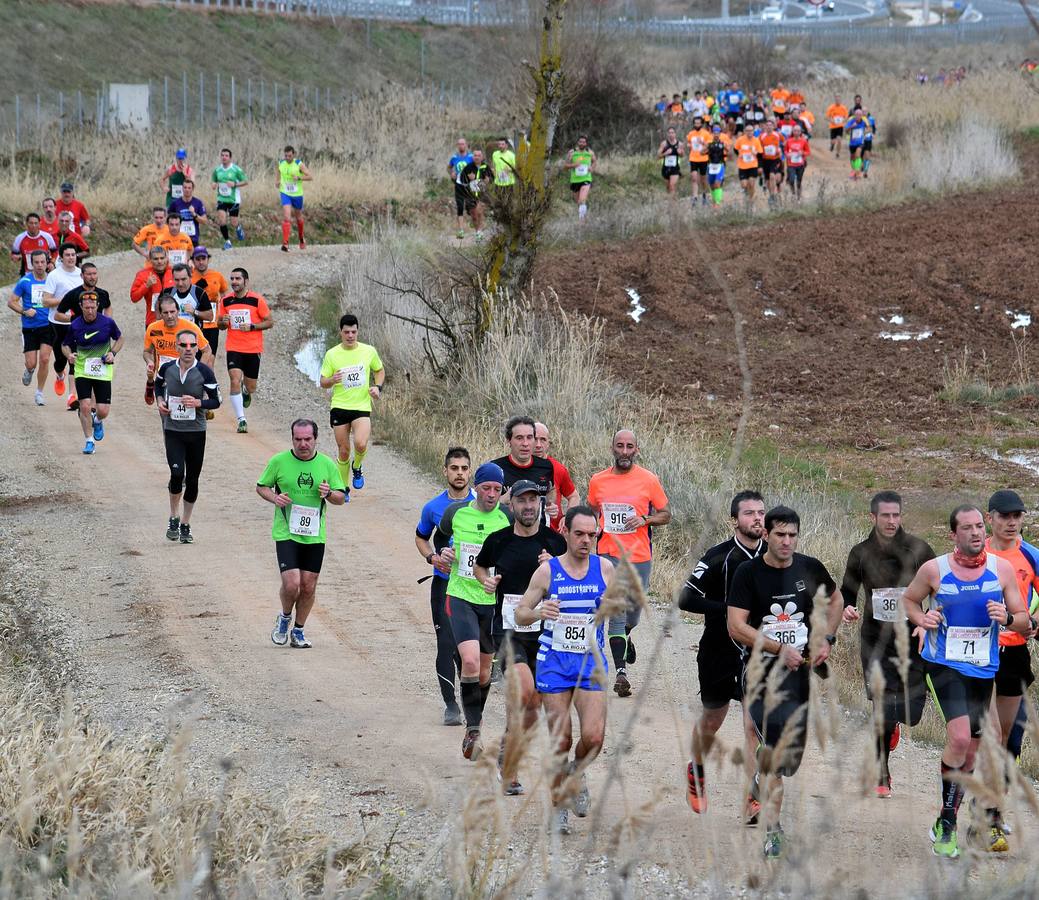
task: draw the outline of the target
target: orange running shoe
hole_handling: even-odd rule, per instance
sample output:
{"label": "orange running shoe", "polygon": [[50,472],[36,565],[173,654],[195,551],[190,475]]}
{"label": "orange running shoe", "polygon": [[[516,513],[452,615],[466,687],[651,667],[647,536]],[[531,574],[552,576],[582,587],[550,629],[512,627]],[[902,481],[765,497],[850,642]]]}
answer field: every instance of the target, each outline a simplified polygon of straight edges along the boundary
{"label": "orange running shoe", "polygon": [[78,399],[75,393],[71,393],[67,398],[66,407],[68,411],[78,411],[79,407]]}
{"label": "orange running shoe", "polygon": [[696,774],[696,765],[690,761],[687,768],[687,783],[688,787],[687,798],[690,806],[694,813],[701,814],[707,810],[707,802],[705,786],[705,778]]}
{"label": "orange running shoe", "polygon": [[66,389],[65,374],[55,377],[53,386],[54,392],[57,396],[61,396],[64,394]]}
{"label": "orange running shoe", "polygon": [[748,827],[754,827],[758,825],[760,810],[761,812],[761,805],[759,801],[752,797],[748,796],[745,803],[744,818],[744,825]]}
{"label": "orange running shoe", "polygon": [[892,793],[891,788],[891,781],[890,776],[886,776],[881,779],[875,790],[877,798],[882,799],[889,799]]}
{"label": "orange running shoe", "polygon": [[893,751],[898,746],[900,739],[900,723],[896,723],[892,736],[889,743],[889,751]]}

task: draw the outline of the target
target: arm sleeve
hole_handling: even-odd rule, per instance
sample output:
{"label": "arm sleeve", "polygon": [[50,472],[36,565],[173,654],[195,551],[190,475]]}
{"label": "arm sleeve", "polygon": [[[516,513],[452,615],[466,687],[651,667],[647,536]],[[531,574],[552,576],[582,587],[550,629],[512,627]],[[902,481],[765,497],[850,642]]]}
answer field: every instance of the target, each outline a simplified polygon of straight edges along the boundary
{"label": "arm sleeve", "polygon": [[[165,369],[173,361],[169,361],[162,364],[155,375],[154,384],[155,392],[156,396],[165,396]],[[209,376],[205,376],[207,381]],[[203,402],[203,408],[205,408],[204,401]]]}
{"label": "arm sleeve", "polygon": [[749,561],[740,565],[736,572],[726,598],[726,605],[750,611],[752,607],[752,583],[750,563]]}
{"label": "arm sleeve", "polygon": [[130,289],[130,298],[132,302],[136,303],[141,301],[145,296],[145,290],[144,285],[151,271],[147,269],[138,272],[134,279]]}
{"label": "arm sleeve", "polygon": [[654,475],[653,480],[653,484],[650,496],[651,503],[654,509],[662,509],[668,505],[669,501],[658,479]]}
{"label": "arm sleeve", "polygon": [[565,465],[559,464],[560,470],[560,479],[557,487],[559,494],[563,497],[568,497],[576,492],[576,487],[573,482],[569,472]]}
{"label": "arm sleeve", "polygon": [[221,402],[219,393],[219,389],[217,379],[212,369],[200,363],[199,370],[203,376],[204,380],[204,396],[201,403],[203,409],[212,410],[219,408]]}
{"label": "arm sleeve", "polygon": [[[423,506],[418,523],[416,527],[416,535],[426,540],[428,540],[436,529],[436,525],[433,520],[432,509],[432,500]],[[321,372],[324,374],[324,367]]]}
{"label": "arm sleeve", "polygon": [[437,527],[437,529],[446,540],[453,535],[453,520],[455,513],[464,503],[469,501],[454,503],[446,508]]}
{"label": "arm sleeve", "polygon": [[717,588],[720,573],[717,566],[711,566],[706,557],[700,560],[681,588],[679,596],[679,606],[683,611],[701,614],[712,612],[724,612],[726,604],[723,600],[719,600]]}
{"label": "arm sleeve", "polygon": [[497,554],[497,546],[499,542],[497,536],[501,532],[495,532],[483,543],[476,559],[476,564],[485,568],[491,568],[496,564]]}
{"label": "arm sleeve", "polygon": [[378,352],[373,349],[372,356],[370,363],[370,368],[372,372],[377,372],[383,370],[384,367]]}
{"label": "arm sleeve", "polygon": [[845,570],[842,581],[841,590],[845,607],[853,607],[857,605],[857,600],[861,584],[860,557],[860,550],[857,544],[849,553]]}
{"label": "arm sleeve", "polygon": [[831,596],[837,589],[836,583],[822,562],[814,559],[813,574],[817,581],[826,588],[828,596]]}
{"label": "arm sleeve", "polygon": [[277,457],[272,457],[257,482],[258,486],[274,488],[277,483]]}
{"label": "arm sleeve", "polygon": [[338,467],[334,461],[329,458],[328,471],[326,478],[331,490],[346,492],[346,487]]}
{"label": "arm sleeve", "polygon": [[335,372],[334,365],[327,351],[322,360],[320,371],[320,375],[323,377],[331,377]]}

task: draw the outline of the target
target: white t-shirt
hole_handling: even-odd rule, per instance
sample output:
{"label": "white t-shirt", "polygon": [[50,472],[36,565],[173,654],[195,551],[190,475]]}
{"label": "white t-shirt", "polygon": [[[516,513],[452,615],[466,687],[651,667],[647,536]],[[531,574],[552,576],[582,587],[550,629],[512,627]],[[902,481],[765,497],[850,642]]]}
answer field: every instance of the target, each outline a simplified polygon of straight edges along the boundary
{"label": "white t-shirt", "polygon": [[[70,290],[83,284],[80,267],[76,267],[72,272],[67,272],[60,263],[47,275],[44,287],[44,292],[52,295],[60,301]],[[51,307],[48,314],[48,322],[56,323],[57,307]]]}
{"label": "white t-shirt", "polygon": [[694,99],[692,102],[691,112],[694,117],[698,115],[705,118],[708,112],[706,102],[702,100]]}

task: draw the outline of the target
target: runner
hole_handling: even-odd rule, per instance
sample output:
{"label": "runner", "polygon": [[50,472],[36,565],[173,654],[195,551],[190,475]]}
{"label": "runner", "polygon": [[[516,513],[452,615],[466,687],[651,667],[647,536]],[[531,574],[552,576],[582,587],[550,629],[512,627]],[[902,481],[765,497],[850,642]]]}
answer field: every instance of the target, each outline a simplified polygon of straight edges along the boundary
{"label": "runner", "polygon": [[834,95],[834,102],[826,109],[826,114],[829,125],[830,145],[830,151],[835,154],[835,158],[839,158],[845,123],[849,114],[848,108],[841,103],[839,95]]}
{"label": "runner", "polygon": [[785,150],[785,140],[781,134],[775,130],[775,121],[770,118],[765,121],[759,140],[762,147],[762,172],[769,197],[769,204],[771,208],[778,202],[783,176],[783,158]]}
{"label": "runner", "polygon": [[240,243],[245,241],[244,227],[240,224],[241,188],[248,185],[247,175],[237,164],[232,162],[232,151],[226,147],[220,150],[220,165],[214,168],[211,179],[217,199],[216,219],[224,242],[223,249],[228,250],[232,248],[228,223],[228,218],[235,231],[236,238]]}
{"label": "runner", "polygon": [[176,152],[174,161],[160,180],[166,192],[164,208],[168,208],[174,199],[179,199],[183,192],[183,182],[187,179],[195,179],[195,171],[187,162],[187,149],[179,148]]}
{"label": "runner", "polygon": [[[75,245],[66,243],[59,245],[59,263],[47,274],[43,292],[43,303],[48,309],[48,319],[51,325],[50,337],[54,358],[54,392],[59,397],[66,393],[65,373],[68,358],[63,348],[65,338],[68,333],[68,325],[58,319],[57,308],[64,297],[69,291],[82,284],[81,271],[76,264],[77,254]],[[79,405],[74,385],[68,394],[66,405],[67,410],[77,410]]]}
{"label": "runner", "polygon": [[[634,462],[640,451],[634,432],[626,429],[616,432],[612,442],[613,466],[593,475],[588,485],[588,505],[600,516],[602,533],[598,545],[598,553],[616,566],[622,556],[626,556],[638,573],[644,589],[648,592],[652,565],[651,529],[669,524],[672,518],[668,500],[656,475]],[[640,619],[642,608],[629,599],[628,611],[610,619],[608,632],[610,648],[616,670],[614,690],[621,698],[632,694],[626,666],[636,662],[636,651],[630,636]]]}
{"label": "runner", "polygon": [[457,152],[450,158],[447,169],[454,187],[454,194],[457,222],[457,230],[456,237],[461,241],[465,236],[465,216],[468,193],[462,173],[466,166],[474,160],[469,150],[467,141],[463,138],[459,138],[457,142]]}
{"label": "runner", "polygon": [[453,547],[445,547],[440,554],[440,562],[450,566],[446,610],[461,661],[460,692],[467,729],[462,744],[462,756],[467,759],[476,760],[482,751],[480,733],[483,711],[489,692],[494,645],[493,632],[495,600],[489,597],[475,576],[476,559],[484,542],[493,533],[509,526],[509,519],[499,505],[505,477],[500,467],[491,461],[477,468],[474,479],[475,500],[453,503],[445,509],[437,528],[437,542],[442,545],[453,539]]}
{"label": "runner", "polygon": [[873,144],[873,140],[877,130],[876,122],[874,116],[867,111],[864,111],[865,118],[868,125],[868,128],[863,138],[861,153],[863,172],[863,177],[868,179],[870,170]]}
{"label": "runner", "polygon": [[555,487],[556,514],[550,517],[550,527],[557,532],[560,528],[566,509],[581,504],[580,495],[572,480],[568,468],[558,460],[548,455],[551,442],[549,431],[545,423],[535,422],[534,429],[533,456],[548,460],[553,468],[553,483]]}
{"label": "runner", "polygon": [[742,124],[743,116],[743,108],[745,97],[743,91],[739,89],[738,82],[732,80],[727,90],[723,92],[723,99],[726,119],[738,124]]}
{"label": "runner", "polygon": [[[333,430],[338,453],[336,462],[345,484],[349,473],[352,488],[359,490],[364,487],[363,463],[367,453],[371,432],[372,401],[381,398],[386,376],[385,369],[376,348],[358,341],[359,321],[355,315],[348,313],[341,316],[339,322],[341,342],[324,354],[320,372],[320,386],[331,391],[330,425]],[[351,438],[353,445],[353,457],[351,460]]]}
{"label": "runner", "polygon": [[862,157],[862,148],[869,125],[864,116],[864,112],[860,109],[853,112],[848,120],[844,130],[848,138],[848,146],[851,163],[851,180],[858,180],[863,166]]}
{"label": "runner", "polygon": [[74,185],[70,182],[64,182],[60,187],[60,196],[55,205],[55,210],[59,217],[64,212],[68,212],[71,217],[71,231],[81,235],[84,239],[90,236],[91,230],[91,220],[85,205],[74,196]]}
{"label": "runner", "polygon": [[148,262],[136,275],[130,289],[130,299],[134,304],[146,300],[145,327],[158,319],[157,302],[159,295],[173,288],[173,277],[167,252],[162,245],[151,246],[148,252]]}
{"label": "runner", "polygon": [[503,137],[498,140],[497,148],[492,154],[491,167],[494,174],[494,183],[498,188],[510,187],[516,183],[516,160],[515,155],[507,138]]}
{"label": "runner", "polygon": [[37,384],[35,395],[35,405],[44,406],[43,390],[46,383],[53,339],[53,333],[43,300],[47,276],[46,268],[50,260],[50,251],[38,249],[30,254],[30,269],[15,285],[11,296],[8,301],[8,307],[19,316],[21,324],[22,346],[25,368],[21,378],[23,386],[29,386],[35,371]]}
{"label": "runner", "polygon": [[[764,517],[765,553],[739,566],[727,596],[727,618],[729,635],[744,648],[743,692],[749,698],[749,713],[755,725],[760,742],[752,791],[759,804],[766,829],[764,857],[773,860],[783,855],[785,835],[780,822],[784,777],[792,777],[798,771],[805,751],[809,694],[809,665],[821,672],[833,646],[843,607],[837,587],[824,565],[817,559],[796,552],[801,522],[797,513],[786,506],[773,507]],[[811,641],[811,619],[817,590],[826,591],[827,615],[825,640]],[[757,686],[746,683],[752,650],[760,641],[765,673]],[[785,670],[774,692],[766,687],[772,669],[780,664]]]}
{"label": "runner", "polygon": [[208,367],[212,367],[213,359],[212,352],[201,331],[189,316],[185,314],[177,300],[172,294],[166,293],[161,296],[159,301],[160,319],[146,327],[144,338],[144,347],[142,355],[147,367],[147,378],[154,402],[154,379],[156,373],[166,360],[179,358],[177,345],[179,332],[187,330],[193,333],[203,364]]}
{"label": "runner", "polygon": [[82,314],[69,325],[63,341],[62,350],[67,362],[73,364],[76,394],[79,398],[79,417],[85,441],[82,453],[89,456],[95,452],[95,442],[100,442],[105,436],[103,422],[110,412],[112,383],[115,358],[123,344],[122,333],[112,317],[99,315],[96,300],[89,295],[81,298]]}
{"label": "runner", "polygon": [[[517,627],[533,625],[539,621],[550,623],[542,628],[536,660],[536,687],[547,716],[550,733],[556,742],[556,752],[566,761],[556,765],[552,782],[553,828],[562,835],[571,832],[564,782],[571,776],[578,780],[571,806],[578,817],[587,816],[590,800],[585,773],[602,748],[606,722],[606,698],[603,688],[609,674],[604,648],[603,626],[594,622],[602,597],[615,572],[611,561],[593,553],[598,527],[595,511],[582,505],[569,509],[564,520],[565,553],[539,565],[514,612]],[[572,742],[571,706],[576,710],[581,734],[572,762],[568,760]]]}
{"label": "runner", "polygon": [[681,159],[685,154],[685,145],[678,140],[677,133],[674,127],[669,127],[665,138],[660,144],[658,151],[658,157],[662,162],[661,174],[667,184],[668,194],[676,195],[681,173]]}
{"label": "runner", "polygon": [[[496,622],[500,620],[504,635],[498,655],[506,669],[510,664],[515,668],[519,692],[516,697],[511,687],[506,690],[506,708],[507,732],[520,733],[520,739],[537,725],[540,700],[535,688],[536,664],[539,647],[540,623],[517,625],[514,616],[516,607],[529,585],[534,573],[542,563],[565,552],[567,542],[546,524],[543,518],[539,487],[533,481],[523,480],[513,484],[510,492],[514,526],[495,532],[485,541],[477,557],[474,573],[486,592],[496,597]],[[507,795],[518,795],[524,793],[513,764],[506,769],[506,739],[502,740],[498,760],[499,773]],[[509,754],[510,762],[516,754]]]}
{"label": "runner", "polygon": [[231,293],[222,298],[220,305],[219,328],[228,331],[226,342],[226,357],[230,383],[230,402],[237,420],[237,433],[248,433],[248,427],[244,412],[251,404],[251,398],[257,387],[263,344],[263,332],[273,326],[272,314],[264,297],[248,289],[249,276],[247,270],[238,266],[232,270],[230,277]]}
{"label": "runner", "polygon": [[49,234],[56,239],[59,227],[57,215],[56,200],[52,197],[46,197],[42,202],[41,230]]}
{"label": "runner", "polygon": [[706,148],[708,160],[707,169],[707,184],[710,191],[713,204],[716,209],[721,206],[724,194],[725,162],[728,157],[731,142],[727,134],[723,133],[720,125],[716,124],[712,126],[712,136]]}
{"label": "runner", "polygon": [[442,535],[434,536],[444,512],[452,503],[473,501],[476,497],[470,486],[471,457],[464,447],[450,447],[445,456],[444,472],[447,489],[424,505],[416,531],[415,543],[420,554],[433,569],[430,588],[431,615],[437,643],[436,670],[439,686],[445,707],[443,721],[444,726],[462,725],[463,721],[455,692],[455,678],[461,671],[461,661],[457,651],[446,608],[448,578],[451,566],[440,555],[447,545]]}
{"label": "runner", "polygon": [[492,461],[503,470],[505,495],[502,502],[507,505],[509,499],[507,493],[511,486],[521,480],[531,481],[537,484],[546,522],[558,513],[553,490],[555,471],[551,462],[534,454],[536,424],[530,416],[512,416],[504,425],[504,435],[508,450],[507,454]]}
{"label": "runner", "polygon": [[[923,564],[902,596],[908,618],[914,627],[913,635],[921,639],[921,655],[926,662],[928,686],[946,723],[946,742],[941,759],[940,813],[930,832],[935,856],[958,858],[957,815],[965,791],[957,779],[958,773],[972,774],[984,722],[992,700],[994,679],[999,665],[998,626],[1023,634],[1032,626],[1019,593],[1013,568],[1007,561],[985,551],[985,520],[978,508],[964,504],[953,510],[949,522],[954,551]],[[997,827],[999,809],[989,808],[989,839],[987,849],[1004,853],[1008,848],[1004,833]],[[922,603],[931,597],[929,609],[925,613]]]}
{"label": "runner", "polygon": [[304,202],[302,182],[312,181],[312,175],[301,159],[295,157],[295,148],[288,144],[284,149],[284,158],[278,163],[278,187],[282,211],[282,252],[288,252],[292,221],[295,220],[300,250],[305,249],[303,208]]}
{"label": "runner", "polygon": [[569,183],[571,192],[578,207],[579,222],[583,224],[587,214],[587,204],[593,177],[596,171],[597,159],[596,154],[590,149],[587,136],[582,134],[578,138],[576,147],[568,152],[564,168],[570,171]]}
{"label": "runner", "polygon": [[803,176],[811,153],[810,143],[803,137],[800,126],[794,126],[791,137],[787,140],[785,145],[787,176],[787,180],[797,201],[800,202],[802,195]]}
{"label": "runner", "polygon": [[193,240],[182,229],[182,219],[180,214],[172,211],[167,211],[167,234],[157,236],[158,245],[165,250],[171,267],[178,264],[187,263],[191,258],[194,248]]}
{"label": "runner", "polygon": [[30,213],[24,218],[25,230],[18,234],[11,246],[11,260],[19,265],[19,277],[23,276],[32,269],[31,256],[35,250],[42,250],[47,251],[47,262],[49,267],[52,259],[57,253],[57,244],[51,234],[41,231],[40,224],[40,216],[36,213]]}
{"label": "runner", "polygon": [[219,407],[220,399],[216,376],[209,366],[198,361],[197,354],[201,345],[196,328],[178,328],[175,337],[177,358],[163,362],[156,375],[157,406],[161,417],[167,463],[170,469],[169,492],[170,516],[166,533],[167,539],[185,544],[193,543],[190,521],[198,494],[198,483],[204,460],[207,416],[199,411],[211,412]]}
{"label": "runner", "polygon": [[59,247],[64,244],[69,244],[76,247],[77,253],[77,264],[81,263],[89,254],[89,246],[80,234],[75,232],[73,214],[67,210],[58,214],[58,229],[53,238]]}
{"label": "runner", "polygon": [[[193,283],[191,268],[186,264],[179,264],[172,267],[174,286],[170,294],[176,302],[182,315],[190,318],[201,329],[206,326],[219,331],[214,306],[207,292]],[[213,358],[211,354],[207,365],[213,365]],[[208,350],[212,355],[212,347]]]}
{"label": "runner", "polygon": [[[734,532],[733,537],[709,549],[699,561],[681,589],[678,602],[681,610],[704,615],[704,627],[697,654],[697,667],[703,711],[693,728],[691,758],[687,768],[687,799],[694,813],[704,813],[707,807],[704,761],[713,744],[715,735],[725,721],[731,701],[743,702],[742,654],[728,634],[726,601],[736,572],[742,563],[762,555],[767,547],[763,539],[765,510],[762,496],[752,489],[736,493],[730,504],[730,516]],[[744,764],[748,781],[753,778],[758,737],[746,706],[743,706]],[[745,800],[744,820],[749,826],[757,823],[760,804],[752,795]]]}
{"label": "runner", "polygon": [[181,232],[192,241],[192,251],[198,245],[200,236],[200,225],[209,223],[205,205],[200,199],[194,196],[195,182],[190,179],[185,179],[182,186],[182,197],[172,201],[168,209],[168,214],[176,213],[180,216],[181,226]]}
{"label": "runner", "polygon": [[754,197],[755,183],[759,176],[759,161],[763,156],[763,147],[759,139],[751,133],[744,132],[735,139],[732,146],[732,153],[737,162],[739,182],[744,192],[745,201],[748,208],[752,206]]}
{"label": "runner", "polygon": [[192,257],[193,266],[191,278],[196,287],[205,292],[214,311],[214,318],[207,321],[196,316],[196,322],[202,329],[203,334],[210,346],[215,357],[219,348],[220,330],[217,320],[220,314],[220,299],[231,291],[226,276],[210,267],[210,256],[206,247],[200,245],[194,249]]}
{"label": "runner", "polygon": [[91,262],[85,262],[81,268],[82,284],[68,291],[57,305],[55,319],[61,323],[68,324],[73,319],[82,315],[82,300],[85,295],[92,295],[97,302],[99,314],[110,315],[111,301],[109,293],[104,289],[97,286],[98,278],[98,271],[96,265]]}
{"label": "runner", "polygon": [[712,133],[704,124],[702,116],[696,115],[693,120],[692,130],[685,136],[689,152],[689,165],[692,187],[692,199],[694,206],[699,195],[701,205],[708,206],[708,160],[707,147],[712,139]]}
{"label": "runner", "polygon": [[[841,588],[845,608],[844,622],[858,621],[857,599],[861,587],[865,598],[859,637],[861,665],[867,697],[873,702],[875,722],[879,723],[876,746],[880,769],[875,795],[880,798],[891,797],[890,753],[900,740],[900,721],[915,727],[921,719],[926,699],[925,668],[915,641],[910,641],[908,679],[904,684],[899,668],[896,629],[910,629],[899,603],[903,588],[909,584],[921,566],[935,556],[933,549],[924,541],[905,532],[902,526],[902,501],[900,495],[892,491],[881,491],[872,498],[869,511],[873,529],[867,538],[853,547],[849,553]],[[874,665],[878,665],[883,679],[883,696],[873,696],[871,683]]]}
{"label": "runner", "polygon": [[169,233],[166,223],[166,208],[158,206],[152,208],[152,222],[139,229],[132,241],[132,249],[147,260],[151,247],[160,246],[160,241],[168,237]]}
{"label": "runner", "polygon": [[785,116],[787,112],[787,105],[790,92],[786,90],[782,82],[778,82],[776,88],[770,92],[770,96],[773,114],[777,120]]}
{"label": "runner", "polygon": [[484,236],[483,232],[485,212],[485,208],[482,199],[482,193],[486,189],[490,175],[489,170],[484,160],[483,151],[475,148],[472,152],[472,160],[461,170],[467,194],[465,209],[470,215],[475,232],[475,238],[477,242],[481,242]]}
{"label": "runner", "polygon": [[323,560],[326,538],[326,504],[341,505],[345,504],[345,488],[333,459],[316,451],[318,427],[312,420],[296,419],[290,427],[292,447],[273,456],[258,480],[256,490],[260,497],[275,506],[272,530],[281,578],[280,597],[281,611],[277,616],[270,638],[275,645],[307,650],[313,646],[304,634],[304,625],[314,605],[317,583]]}

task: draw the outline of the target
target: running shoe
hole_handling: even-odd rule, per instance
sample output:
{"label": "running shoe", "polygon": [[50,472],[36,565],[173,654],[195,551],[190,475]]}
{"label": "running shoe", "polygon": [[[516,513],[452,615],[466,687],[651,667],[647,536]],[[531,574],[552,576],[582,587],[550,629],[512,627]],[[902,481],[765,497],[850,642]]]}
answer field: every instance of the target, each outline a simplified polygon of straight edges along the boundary
{"label": "running shoe", "polygon": [[351,467],[352,477],[351,482],[353,489],[359,490],[364,488],[365,484],[365,481],[361,467],[355,468]]}
{"label": "running shoe", "polygon": [[45,404],[43,391],[38,388],[35,392],[35,404],[38,406],[44,406]]}
{"label": "running shoe", "polygon": [[475,234],[475,241],[481,244],[484,239],[484,234],[482,230],[478,230]]}
{"label": "running shoe", "polygon": [[223,249],[226,251],[232,249],[232,243],[230,240],[226,240],[223,245]]}
{"label": "running shoe", "polygon": [[482,749],[480,742],[480,728],[468,728],[462,742],[462,755],[466,759],[475,761],[479,756]]}
{"label": "running shoe", "polygon": [[283,646],[287,644],[289,634],[290,618],[281,614],[277,614],[275,626],[271,633],[271,639],[273,643],[279,646]]}
{"label": "running shoe", "polygon": [[461,711],[456,704],[445,708],[443,716],[443,726],[459,726],[463,724]]}
{"label": "running shoe", "polygon": [[281,247],[282,252],[289,252],[289,248],[287,244],[283,243]]}
{"label": "running shoe", "polygon": [[177,541],[179,537],[179,528],[180,526],[179,517],[170,517],[166,534],[167,539],[171,541]]}
{"label": "running shoe", "polygon": [[193,543],[193,538],[189,524],[185,523],[180,523],[179,528],[179,542],[182,544],[189,544]]}
{"label": "running shoe", "polygon": [[155,404],[155,398],[154,381],[146,381],[144,396],[145,403],[150,406]]}
{"label": "running shoe", "polygon": [[305,240],[300,240],[299,243],[299,249],[301,250],[305,250],[307,245],[306,244]]}
{"label": "running shoe", "polygon": [[950,859],[955,859],[959,857],[959,853],[955,829],[946,827],[945,823],[939,817],[930,830],[930,836],[933,843],[933,853],[938,856]]}
{"label": "running shoe", "polygon": [[785,835],[780,824],[773,828],[769,828],[766,834],[766,839],[764,845],[764,857],[767,859],[778,859],[782,857],[785,845]]}
{"label": "running shoe", "polygon": [[580,787],[574,799],[572,808],[577,817],[582,818],[587,817],[590,806],[590,795],[585,774],[583,772],[580,779]]}
{"label": "running shoe", "polygon": [[245,418],[238,419],[237,428],[237,433],[242,434],[248,433],[248,427],[247,422]]}
{"label": "running shoe", "polygon": [[623,670],[619,670],[616,675],[615,682],[613,689],[619,697],[627,697],[631,695],[631,686],[626,674]]}
{"label": "running shoe", "polygon": [[555,833],[562,835],[568,835],[572,833],[572,827],[569,821],[569,810],[566,808],[562,808],[555,811],[553,826]]}
{"label": "running shoe", "polygon": [[892,736],[889,743],[889,751],[895,750],[899,743],[900,739],[900,723],[896,723]]}
{"label": "running shoe", "polygon": [[82,452],[85,455],[90,455],[94,454],[95,450],[95,445],[93,441],[88,439],[86,441]]}
{"label": "running shoe", "polygon": [[630,665],[635,664],[637,657],[635,647],[631,638],[628,634],[625,662]]}
{"label": "running shoe", "polygon": [[101,419],[97,418],[96,413],[92,415],[93,439],[98,442],[104,440],[105,433],[103,423]]}
{"label": "running shoe", "polygon": [[207,421],[212,421],[215,417],[215,411],[211,410],[205,410],[205,417]]}
{"label": "running shoe", "polygon": [[465,232],[464,229],[459,229],[456,234],[456,238],[459,240],[463,240],[465,236]]}
{"label": "running shoe", "polygon": [[705,778],[701,776],[696,776],[696,768],[694,763],[690,761],[687,768],[687,784],[688,786],[687,797],[689,804],[693,812],[700,814],[705,812],[707,808],[707,801],[705,787]]}
{"label": "running shoe", "polygon": [[251,405],[251,395],[243,385],[242,392],[242,402],[244,408],[249,408]]}
{"label": "running shoe", "polygon": [[744,825],[747,827],[756,827],[759,823],[759,817],[761,809],[761,805],[759,801],[753,797],[749,796],[746,799],[744,809]]}
{"label": "running shoe", "polygon": [[976,829],[972,826],[968,828],[967,837],[968,844],[984,852],[1005,853],[1009,851],[1009,845],[1004,830],[999,826],[995,824],[986,829]]}
{"label": "running shoe", "polygon": [[299,627],[293,627],[290,633],[290,647],[298,649],[307,649],[312,648],[312,644],[306,637],[304,633],[304,629]]}
{"label": "running shoe", "polygon": [[243,226],[240,223],[236,228],[236,238],[241,242],[245,241],[245,234]]}
{"label": "running shoe", "polygon": [[58,396],[62,396],[65,392],[66,388],[65,379],[65,374],[63,373],[60,375],[55,376],[54,384],[53,385],[54,393]]}
{"label": "running shoe", "polygon": [[25,368],[21,379],[23,386],[29,386],[32,380],[33,372],[26,368]]}
{"label": "running shoe", "polygon": [[525,789],[521,783],[517,780],[513,779],[502,789],[505,796],[521,796],[525,794]]}
{"label": "running shoe", "polygon": [[71,411],[78,412],[79,408],[79,401],[76,395],[73,392],[68,398],[66,402],[66,407],[67,411]]}
{"label": "running shoe", "polygon": [[889,799],[892,793],[891,788],[891,780],[890,776],[883,776],[875,789],[876,796],[881,799]]}

